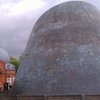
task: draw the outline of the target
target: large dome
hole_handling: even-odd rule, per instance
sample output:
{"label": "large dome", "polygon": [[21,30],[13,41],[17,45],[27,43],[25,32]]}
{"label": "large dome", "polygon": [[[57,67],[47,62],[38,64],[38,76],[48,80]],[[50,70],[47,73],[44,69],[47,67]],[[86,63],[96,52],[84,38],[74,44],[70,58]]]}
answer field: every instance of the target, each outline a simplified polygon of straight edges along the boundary
{"label": "large dome", "polygon": [[95,7],[88,3],[79,1],[71,1],[73,2],[64,3],[56,6],[44,13],[37,22],[34,27],[25,50],[17,75],[14,86],[14,92],[15,94],[24,95],[73,95],[88,94],[92,95],[93,94],[100,94],[100,13]]}
{"label": "large dome", "polygon": [[1,48],[0,49],[0,61],[9,62],[10,58],[8,52],[5,50]]}

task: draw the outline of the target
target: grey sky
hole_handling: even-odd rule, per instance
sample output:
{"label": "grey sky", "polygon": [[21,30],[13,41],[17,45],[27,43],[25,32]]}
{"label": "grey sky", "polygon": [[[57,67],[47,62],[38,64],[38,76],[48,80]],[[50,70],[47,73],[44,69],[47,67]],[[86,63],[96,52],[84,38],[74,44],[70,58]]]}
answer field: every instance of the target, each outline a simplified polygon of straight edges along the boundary
{"label": "grey sky", "polygon": [[[47,10],[53,6],[58,4],[62,2],[69,1],[73,1],[71,0],[0,0],[0,47],[6,49],[9,53],[10,55],[15,57],[19,57],[24,50],[26,44],[30,34],[33,26],[34,24],[41,14],[42,14]],[[100,0],[82,0],[80,1],[85,1],[89,2],[93,4],[99,9],[100,9],[99,4],[100,6]]]}

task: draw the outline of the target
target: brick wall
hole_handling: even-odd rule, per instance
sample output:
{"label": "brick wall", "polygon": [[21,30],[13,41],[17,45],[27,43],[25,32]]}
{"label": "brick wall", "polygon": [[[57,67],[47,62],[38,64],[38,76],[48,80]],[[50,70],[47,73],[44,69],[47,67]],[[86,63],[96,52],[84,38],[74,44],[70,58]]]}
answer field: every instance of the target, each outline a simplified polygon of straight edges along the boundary
{"label": "brick wall", "polygon": [[1,61],[0,62],[0,87],[2,92],[4,89],[4,84],[6,79],[5,78],[5,63]]}

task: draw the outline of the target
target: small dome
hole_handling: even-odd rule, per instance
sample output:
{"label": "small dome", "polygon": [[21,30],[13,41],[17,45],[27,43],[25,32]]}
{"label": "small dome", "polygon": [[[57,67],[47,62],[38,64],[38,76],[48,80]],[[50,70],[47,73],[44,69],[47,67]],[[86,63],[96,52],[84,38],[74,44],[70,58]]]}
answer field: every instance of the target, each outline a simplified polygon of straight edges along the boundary
{"label": "small dome", "polygon": [[0,61],[9,62],[10,58],[8,52],[5,50],[1,48],[0,49]]}

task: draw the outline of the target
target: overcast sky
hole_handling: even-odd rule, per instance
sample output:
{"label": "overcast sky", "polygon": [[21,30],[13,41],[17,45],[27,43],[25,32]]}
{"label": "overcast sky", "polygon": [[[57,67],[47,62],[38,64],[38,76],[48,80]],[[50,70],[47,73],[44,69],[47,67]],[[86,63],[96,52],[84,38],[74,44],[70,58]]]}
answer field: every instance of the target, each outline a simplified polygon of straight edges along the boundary
{"label": "overcast sky", "polygon": [[[33,26],[34,26],[34,24],[41,14],[42,14],[47,10],[53,6],[54,6],[62,2],[69,1],[73,1],[71,0],[0,0],[0,48],[3,48],[7,50],[10,55],[10,56],[19,57],[24,50],[25,47],[30,34]],[[81,0],[83,1],[87,1],[95,5],[99,9],[100,9],[99,4],[100,6],[100,0]]]}

